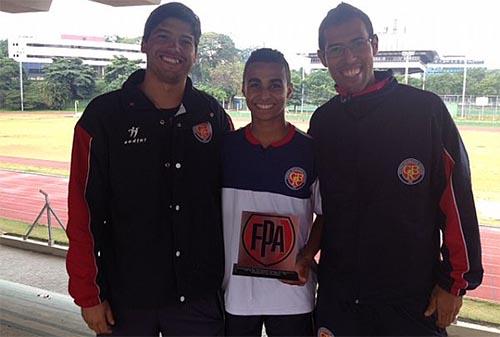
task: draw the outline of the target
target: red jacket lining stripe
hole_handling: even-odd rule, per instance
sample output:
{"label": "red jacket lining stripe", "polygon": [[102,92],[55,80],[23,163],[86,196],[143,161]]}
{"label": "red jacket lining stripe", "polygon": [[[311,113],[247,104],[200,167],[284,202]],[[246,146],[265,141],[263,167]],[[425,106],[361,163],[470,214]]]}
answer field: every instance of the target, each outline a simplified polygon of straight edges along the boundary
{"label": "red jacket lining stripe", "polygon": [[445,171],[447,183],[446,187],[440,201],[440,206],[446,217],[446,222],[444,234],[444,243],[448,249],[451,267],[451,276],[453,280],[450,292],[455,295],[459,295],[461,290],[467,288],[468,283],[463,276],[470,268],[466,244],[464,238],[461,221],[455,197],[452,178],[452,171],[455,163],[449,152],[445,149],[443,154],[445,166]]}
{"label": "red jacket lining stripe", "polygon": [[230,117],[228,113],[227,116],[229,127],[229,131],[234,131],[235,127],[234,129],[234,124],[231,117]]}
{"label": "red jacket lining stripe", "polygon": [[[87,191],[90,168],[90,162],[92,143],[92,138],[82,127],[78,126],[75,129],[75,138],[73,146],[70,186],[70,213],[68,229],[73,237],[72,243],[75,249],[71,249],[71,244],[68,254],[68,269],[73,269],[73,273],[70,272],[70,280],[73,278],[70,291],[74,293],[74,297],[77,304],[83,307],[93,306],[101,302],[99,297],[100,289],[96,281],[98,272],[94,249],[95,244],[91,229],[91,222],[90,209],[87,201],[85,197]],[[92,281],[92,287],[88,288],[85,280],[90,278]],[[94,268],[85,270],[82,266],[91,265]],[[91,261],[87,261],[90,257]]]}
{"label": "red jacket lining stripe", "polygon": [[[386,86],[388,82],[389,83],[390,78],[385,78],[385,79],[378,81],[367,87],[361,91],[356,93],[352,93],[350,97],[356,97],[365,95],[370,93],[375,92],[381,89]],[[349,95],[348,91],[343,88],[339,86],[337,86],[337,90],[341,97],[348,97]]]}

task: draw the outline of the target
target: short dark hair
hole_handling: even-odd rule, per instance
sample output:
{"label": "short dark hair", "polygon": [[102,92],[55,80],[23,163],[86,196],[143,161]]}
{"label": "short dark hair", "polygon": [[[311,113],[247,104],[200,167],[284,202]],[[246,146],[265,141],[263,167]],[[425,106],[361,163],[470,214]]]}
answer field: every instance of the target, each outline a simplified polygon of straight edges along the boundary
{"label": "short dark hair", "polygon": [[289,65],[284,56],[280,51],[274,49],[268,48],[261,48],[253,51],[250,55],[245,64],[243,75],[243,85],[245,80],[247,69],[250,65],[257,62],[276,63],[280,65],[284,68],[286,77],[287,83],[291,84],[291,75]]}
{"label": "short dark hair", "polygon": [[360,19],[365,25],[370,38],[374,35],[372,23],[368,15],[359,9],[347,3],[342,2],[336,7],[330,10],[319,26],[319,35],[318,42],[320,50],[324,50],[325,46],[325,40],[324,33],[326,29],[330,27],[335,25],[339,25],[356,18]]}
{"label": "short dark hair", "polygon": [[145,24],[143,38],[146,42],[152,31],[164,20],[168,18],[175,18],[190,24],[195,41],[195,47],[197,47],[201,36],[201,25],[198,17],[190,8],[179,2],[171,2],[159,6],[151,12]]}

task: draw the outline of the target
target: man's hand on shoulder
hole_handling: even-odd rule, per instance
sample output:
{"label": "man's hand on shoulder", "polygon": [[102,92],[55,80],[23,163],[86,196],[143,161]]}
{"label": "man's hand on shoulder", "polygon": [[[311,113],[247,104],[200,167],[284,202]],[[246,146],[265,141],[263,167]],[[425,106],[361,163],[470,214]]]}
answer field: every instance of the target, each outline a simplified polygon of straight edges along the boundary
{"label": "man's hand on shoulder", "polygon": [[430,297],[429,304],[424,314],[426,317],[430,316],[434,313],[438,314],[437,315],[437,326],[441,328],[445,328],[455,321],[462,305],[462,296],[456,296],[448,292],[440,287],[437,284],[434,288]]}
{"label": "man's hand on shoulder", "polygon": [[84,320],[87,324],[89,328],[97,334],[112,334],[111,326],[115,324],[113,315],[108,301],[105,301],[95,306],[81,309],[82,316]]}

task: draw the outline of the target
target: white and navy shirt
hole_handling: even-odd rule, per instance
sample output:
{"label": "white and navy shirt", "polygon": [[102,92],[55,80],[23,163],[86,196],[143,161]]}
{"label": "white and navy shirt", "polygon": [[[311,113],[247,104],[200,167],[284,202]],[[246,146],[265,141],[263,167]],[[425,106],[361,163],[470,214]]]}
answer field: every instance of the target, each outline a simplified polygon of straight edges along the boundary
{"label": "white and navy shirt", "polygon": [[312,138],[297,130],[290,123],[287,135],[281,140],[264,148],[252,134],[249,126],[245,127],[225,136],[223,144],[223,213],[225,256],[225,273],[223,285],[225,292],[225,303],[226,311],[235,315],[251,315],[296,314],[307,313],[313,311],[316,286],[316,276],[311,272],[307,285],[301,286],[287,285],[276,279],[232,275],[233,265],[238,261],[242,211],[274,214],[291,215],[298,217],[299,223],[297,238],[297,247],[299,251],[307,242],[313,221],[313,212],[321,215],[321,204],[317,179],[314,167]]}

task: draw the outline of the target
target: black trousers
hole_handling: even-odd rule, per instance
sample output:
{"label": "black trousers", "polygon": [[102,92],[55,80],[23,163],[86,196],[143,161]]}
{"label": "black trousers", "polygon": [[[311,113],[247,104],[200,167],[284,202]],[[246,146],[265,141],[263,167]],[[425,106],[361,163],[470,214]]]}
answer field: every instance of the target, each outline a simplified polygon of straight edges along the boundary
{"label": "black trousers", "polygon": [[313,318],[311,313],[292,315],[253,315],[249,316],[233,315],[226,312],[226,336],[249,336],[262,337],[262,329],[265,325],[266,334],[271,337],[276,336],[313,336]]}
{"label": "black trousers", "polygon": [[377,302],[349,301],[333,295],[326,295],[320,288],[315,314],[315,320],[318,336],[325,337],[333,335],[338,336],[447,336],[446,330],[436,327],[436,316],[425,317],[424,313],[428,303],[428,297],[408,298],[398,301],[386,302]]}
{"label": "black trousers", "polygon": [[123,307],[112,306],[112,310],[115,318],[115,325],[112,329],[112,336],[159,336],[160,331],[163,337],[170,336],[224,336],[223,306],[219,294],[214,295],[190,301],[188,298],[184,303],[177,303],[166,306],[159,309],[131,309]]}

